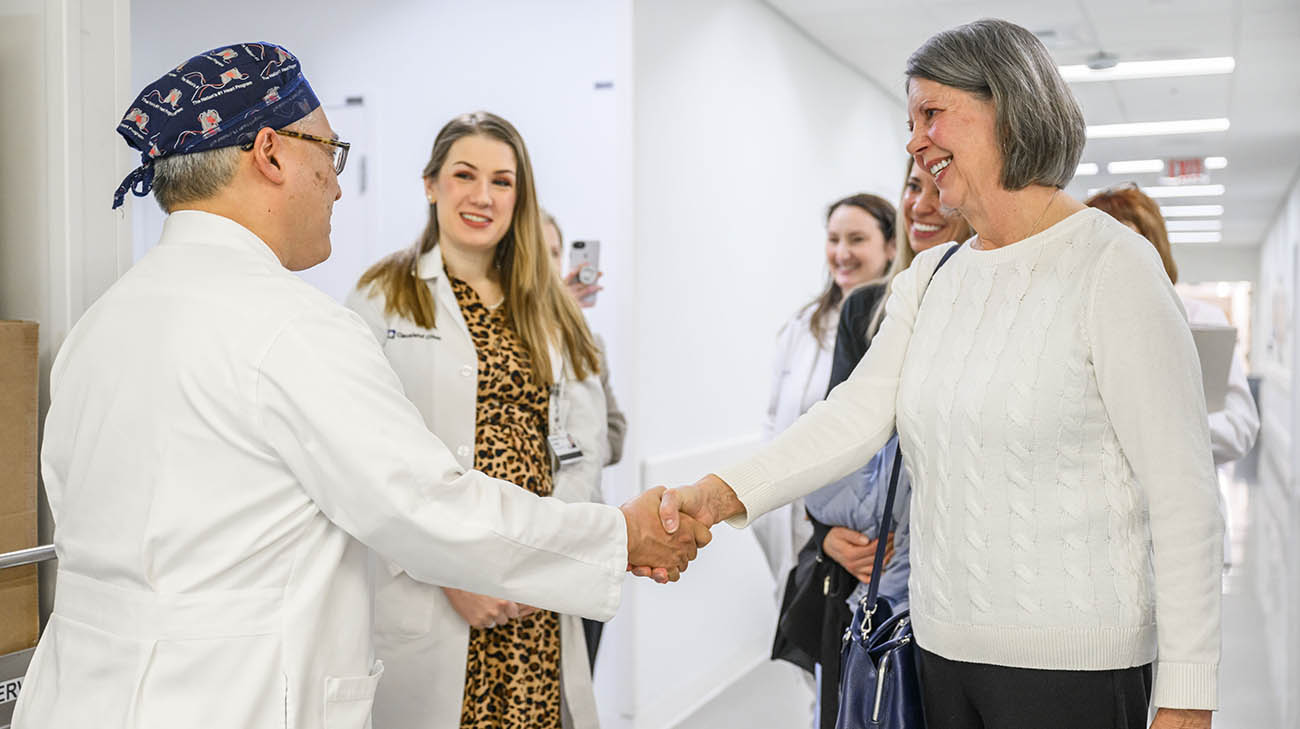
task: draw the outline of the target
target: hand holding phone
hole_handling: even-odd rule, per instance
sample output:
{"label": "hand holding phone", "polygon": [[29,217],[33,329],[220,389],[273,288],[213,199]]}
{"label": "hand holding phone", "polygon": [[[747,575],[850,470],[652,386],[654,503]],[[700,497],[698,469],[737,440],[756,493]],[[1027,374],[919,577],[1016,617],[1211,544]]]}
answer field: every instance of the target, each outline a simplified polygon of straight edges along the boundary
{"label": "hand holding phone", "polygon": [[598,240],[576,240],[571,244],[570,259],[571,270],[565,281],[571,292],[583,308],[589,308],[595,305],[596,294],[604,288],[596,284],[603,274],[599,269],[599,255],[600,245]]}

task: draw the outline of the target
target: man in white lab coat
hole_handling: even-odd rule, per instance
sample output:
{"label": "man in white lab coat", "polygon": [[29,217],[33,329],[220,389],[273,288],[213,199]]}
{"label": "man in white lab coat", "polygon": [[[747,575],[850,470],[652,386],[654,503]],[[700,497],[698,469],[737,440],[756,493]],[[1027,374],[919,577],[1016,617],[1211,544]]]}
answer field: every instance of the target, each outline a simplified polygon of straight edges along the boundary
{"label": "man in white lab coat", "polygon": [[169,215],[159,244],[89,309],[67,338],[54,364],[42,459],[59,560],[55,608],[27,675],[14,718],[15,729],[142,727],[268,727],[360,729],[369,725],[371,702],[383,669],[371,654],[371,553],[395,563],[417,579],[601,620],[615,614],[627,565],[657,565],[659,579],[673,579],[708,538],[702,527],[678,538],[665,535],[657,520],[658,490],[626,505],[565,504],[464,469],[426,428],[361,319],[291,274],[329,256],[329,221],[346,155],[293,56],[275,45],[250,42],[197,55],[142,92],[119,128],[145,161],[117,192],[154,193]]}

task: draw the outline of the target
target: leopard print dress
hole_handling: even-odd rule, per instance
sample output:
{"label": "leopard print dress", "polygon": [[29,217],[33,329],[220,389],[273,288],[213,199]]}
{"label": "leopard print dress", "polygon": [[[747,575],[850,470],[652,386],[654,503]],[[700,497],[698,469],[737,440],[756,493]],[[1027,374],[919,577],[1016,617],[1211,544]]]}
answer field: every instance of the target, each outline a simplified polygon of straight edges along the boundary
{"label": "leopard print dress", "polygon": [[[543,497],[551,494],[553,486],[550,460],[545,441],[548,432],[549,390],[532,375],[530,356],[506,319],[504,307],[488,309],[469,285],[452,277],[450,282],[474,344],[479,362],[474,467],[490,476],[509,481]],[[560,639],[559,618],[555,612],[540,611],[492,629],[470,628],[461,724],[462,729],[561,729]]]}

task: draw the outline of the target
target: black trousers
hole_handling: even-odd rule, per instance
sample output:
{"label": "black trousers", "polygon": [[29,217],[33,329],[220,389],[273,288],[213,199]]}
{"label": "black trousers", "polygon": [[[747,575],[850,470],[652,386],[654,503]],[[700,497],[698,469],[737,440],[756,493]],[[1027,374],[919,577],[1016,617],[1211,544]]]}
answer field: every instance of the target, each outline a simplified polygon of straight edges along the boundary
{"label": "black trousers", "polygon": [[1028,669],[952,661],[918,648],[924,708],[928,729],[1146,729],[1153,670],[1150,664],[1126,669],[1094,671],[1068,671]]}

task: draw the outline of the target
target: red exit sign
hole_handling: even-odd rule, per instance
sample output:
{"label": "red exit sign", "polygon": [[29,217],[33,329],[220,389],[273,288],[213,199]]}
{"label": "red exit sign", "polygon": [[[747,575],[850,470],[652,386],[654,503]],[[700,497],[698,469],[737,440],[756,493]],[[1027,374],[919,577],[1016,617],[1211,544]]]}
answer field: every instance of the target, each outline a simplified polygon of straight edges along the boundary
{"label": "red exit sign", "polygon": [[1182,179],[1189,178],[1198,179],[1206,174],[1204,158],[1191,158],[1189,159],[1170,159],[1166,161],[1166,176],[1175,179]]}

